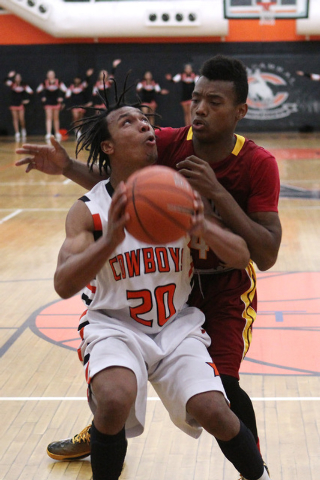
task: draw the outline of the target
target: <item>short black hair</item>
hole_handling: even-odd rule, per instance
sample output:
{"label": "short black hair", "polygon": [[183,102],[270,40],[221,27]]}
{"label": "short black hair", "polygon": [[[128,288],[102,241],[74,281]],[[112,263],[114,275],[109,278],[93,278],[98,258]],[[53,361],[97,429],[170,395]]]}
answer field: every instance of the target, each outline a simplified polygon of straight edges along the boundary
{"label": "short black hair", "polygon": [[[103,95],[97,92],[105,107],[97,107],[79,106],[87,112],[91,112],[91,115],[83,118],[74,122],[71,130],[77,131],[76,157],[83,149],[89,152],[87,164],[91,171],[94,164],[98,163],[100,174],[109,173],[110,169],[110,162],[109,157],[101,148],[102,142],[111,138],[108,126],[107,118],[110,113],[123,107],[127,106],[140,109],[143,105],[138,96],[136,103],[132,104],[128,103],[125,98],[126,94],[134,85],[127,86],[128,79],[130,72],[126,76],[122,92],[118,97],[117,81],[113,78],[109,80],[114,83],[114,103],[111,105],[108,99],[106,87],[104,85]],[[93,115],[92,110],[95,110]],[[146,116],[150,115],[147,112]]]}
{"label": "short black hair", "polygon": [[222,55],[217,55],[204,62],[200,70],[200,74],[210,80],[228,81],[233,82],[237,104],[246,103],[248,92],[248,80],[246,67],[240,60]]}

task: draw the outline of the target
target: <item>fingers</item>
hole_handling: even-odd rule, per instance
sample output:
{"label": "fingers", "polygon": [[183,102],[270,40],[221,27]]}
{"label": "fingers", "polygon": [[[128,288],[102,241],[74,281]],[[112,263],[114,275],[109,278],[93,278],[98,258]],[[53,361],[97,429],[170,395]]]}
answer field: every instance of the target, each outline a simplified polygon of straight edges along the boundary
{"label": "fingers", "polygon": [[29,154],[34,155],[38,153],[40,153],[39,152],[43,146],[39,145],[31,144],[23,144],[21,148],[20,146],[15,152],[18,154]]}
{"label": "fingers", "polygon": [[61,146],[59,142],[55,139],[54,135],[51,135],[50,140],[52,146],[56,149],[60,147],[61,149]]}
{"label": "fingers", "polygon": [[196,155],[192,155],[181,161],[177,164],[177,168],[185,168],[190,167],[196,164],[196,165],[200,165],[204,164],[204,160],[200,159],[201,158],[194,156]]}
{"label": "fingers", "polygon": [[24,158],[19,160],[15,162],[15,166],[21,166],[27,164],[33,163],[34,159],[34,157],[26,157]]}

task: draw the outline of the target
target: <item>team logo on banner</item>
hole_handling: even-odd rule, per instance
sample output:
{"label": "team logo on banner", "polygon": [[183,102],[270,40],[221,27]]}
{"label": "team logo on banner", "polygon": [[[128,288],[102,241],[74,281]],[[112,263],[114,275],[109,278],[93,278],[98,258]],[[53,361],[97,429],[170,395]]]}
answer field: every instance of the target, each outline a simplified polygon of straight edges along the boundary
{"label": "team logo on banner", "polygon": [[297,112],[298,108],[296,103],[292,103],[288,102],[290,86],[294,83],[295,79],[291,77],[290,73],[284,71],[283,67],[272,64],[259,63],[261,64],[252,65],[248,70],[248,76],[249,90],[247,102],[249,107],[246,118],[256,120],[274,120],[286,117],[293,113]]}

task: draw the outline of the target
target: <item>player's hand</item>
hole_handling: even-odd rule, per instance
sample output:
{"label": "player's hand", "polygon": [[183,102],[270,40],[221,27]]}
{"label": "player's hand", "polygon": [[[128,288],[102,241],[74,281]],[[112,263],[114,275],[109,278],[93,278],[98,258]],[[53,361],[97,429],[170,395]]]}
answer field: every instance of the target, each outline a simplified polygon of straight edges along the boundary
{"label": "player's hand", "polygon": [[214,172],[208,162],[205,161],[193,155],[192,155],[177,164],[178,171],[188,180],[193,189],[197,190],[203,197],[207,198],[211,198],[212,193],[216,191],[222,186],[218,181]]}
{"label": "player's hand", "polygon": [[171,81],[172,79],[172,74],[169,74],[169,73],[165,75],[166,80]]}
{"label": "player's hand", "polygon": [[296,71],[296,74],[300,76],[303,76],[304,74],[304,72],[302,71]]}
{"label": "player's hand", "polygon": [[52,135],[50,139],[51,144],[46,145],[24,144],[16,150],[16,154],[28,155],[14,163],[18,166],[26,165],[26,173],[30,172],[33,169],[51,175],[62,175],[65,168],[66,168],[71,164],[71,160],[65,149],[55,139]]}
{"label": "player's hand", "polygon": [[114,249],[124,241],[125,237],[125,231],[124,229],[126,224],[129,219],[129,215],[125,211],[125,207],[127,203],[127,191],[124,182],[120,182],[113,195],[108,215],[108,226],[106,234],[106,243]]}

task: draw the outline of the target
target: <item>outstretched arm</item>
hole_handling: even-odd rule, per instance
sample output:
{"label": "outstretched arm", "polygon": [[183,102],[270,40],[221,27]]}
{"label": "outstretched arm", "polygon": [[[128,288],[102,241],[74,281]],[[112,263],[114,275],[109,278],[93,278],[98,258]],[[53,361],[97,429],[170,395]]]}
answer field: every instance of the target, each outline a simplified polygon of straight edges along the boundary
{"label": "outstretched arm", "polygon": [[107,178],[106,176],[101,176],[98,167],[94,166],[92,172],[84,163],[74,159],[71,159],[65,149],[51,136],[51,144],[47,145],[25,144],[16,150],[17,154],[27,155],[14,164],[18,166],[26,165],[26,174],[34,169],[50,175],[63,175],[85,188],[89,190],[97,183]]}

